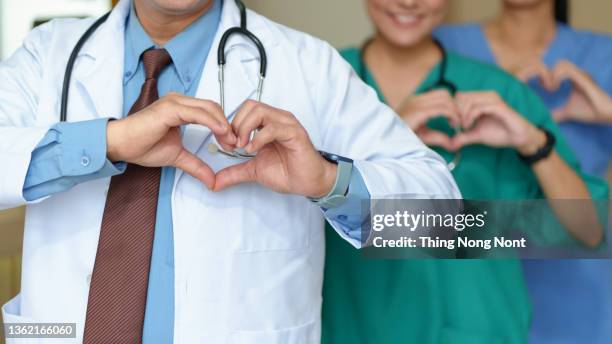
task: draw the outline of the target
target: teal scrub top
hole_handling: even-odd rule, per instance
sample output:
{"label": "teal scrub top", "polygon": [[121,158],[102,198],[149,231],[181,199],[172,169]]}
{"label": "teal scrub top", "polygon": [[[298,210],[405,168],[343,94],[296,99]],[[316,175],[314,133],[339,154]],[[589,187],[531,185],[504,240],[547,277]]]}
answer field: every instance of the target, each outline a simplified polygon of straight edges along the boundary
{"label": "teal scrub top", "polygon": [[[450,344],[463,344],[526,343],[530,324],[531,312],[520,263],[516,260],[383,260],[367,259],[343,240],[328,226],[326,233],[326,262],[323,295],[323,307],[322,344],[385,344],[389,343]],[[464,198],[478,200],[515,200],[544,198],[531,168],[521,161],[514,150],[475,145],[462,149],[462,161],[453,173]],[[532,123],[547,128],[558,138],[557,151],[564,160],[577,170],[578,164],[546,108],[535,94],[513,77],[496,67],[465,58],[448,52],[446,77],[456,85],[459,91],[497,91],[508,104]],[[581,174],[595,199],[607,199],[607,187],[604,181]],[[441,65],[436,65],[416,91],[420,94],[437,83]],[[349,49],[342,52],[343,57],[358,71],[362,68],[358,49]],[[365,81],[375,89],[383,102],[384,98],[371,73],[366,69]],[[447,123],[441,119],[428,124],[433,128],[451,133]],[[563,242],[568,238],[566,233],[548,234],[548,242]],[[448,161],[453,160],[454,154],[435,148]]]}

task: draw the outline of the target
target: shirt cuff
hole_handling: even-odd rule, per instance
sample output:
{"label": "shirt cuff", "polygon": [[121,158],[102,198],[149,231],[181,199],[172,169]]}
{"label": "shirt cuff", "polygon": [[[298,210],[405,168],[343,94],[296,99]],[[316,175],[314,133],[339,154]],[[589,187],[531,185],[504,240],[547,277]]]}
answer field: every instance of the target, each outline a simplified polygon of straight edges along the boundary
{"label": "shirt cuff", "polygon": [[337,207],[325,210],[324,211],[325,216],[332,226],[340,230],[345,234],[352,239],[360,241],[367,239],[367,235],[362,235],[362,225],[368,216],[367,212],[363,211],[364,201],[369,202],[371,197],[363,178],[357,168],[353,165],[353,170],[350,181],[346,201]]}
{"label": "shirt cuff", "polygon": [[41,141],[33,152],[23,188],[24,198],[29,201],[51,195],[68,189],[79,183],[95,179],[113,176],[124,172],[127,165],[123,163],[112,163],[106,157],[106,131],[108,118],[69,123],[65,122],[59,123],[52,127]]}

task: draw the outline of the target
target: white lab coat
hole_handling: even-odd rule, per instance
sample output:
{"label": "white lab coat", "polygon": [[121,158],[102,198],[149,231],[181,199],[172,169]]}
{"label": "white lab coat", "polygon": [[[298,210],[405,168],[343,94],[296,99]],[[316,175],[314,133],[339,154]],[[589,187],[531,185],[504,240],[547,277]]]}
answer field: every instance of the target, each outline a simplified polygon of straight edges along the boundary
{"label": "white lab coat", "polygon": [[[320,209],[303,197],[279,194],[255,184],[241,185],[219,193],[212,193],[195,179],[179,171],[176,176],[172,197],[175,258],[175,343],[303,344],[320,342],[321,291],[324,260],[324,216]],[[353,158],[373,198],[398,197],[459,197],[456,186],[443,161],[423,145],[390,109],[379,102],[374,92],[360,81],[333,48],[324,42],[282,26],[249,10],[248,25],[266,47],[269,65],[263,100],[270,105],[290,111],[300,120],[317,148]],[[21,293],[2,308],[5,322],[77,323],[78,339],[64,342],[81,342],[89,288],[109,178],[82,183],[66,192],[27,204]],[[56,20],[33,31],[19,50],[0,67],[0,209],[26,204],[22,191],[32,152],[49,128],[59,120],[60,94],[66,61],[77,40],[93,20]],[[103,117],[121,117],[125,19],[129,9],[129,1],[123,0],[113,11],[107,22],[100,27],[80,52],[74,71],[70,92],[69,121],[80,121]],[[245,38],[235,36],[227,45],[227,114],[231,113],[255,93],[259,63],[257,52]],[[234,1],[226,0],[212,52],[208,56],[196,97],[219,101],[216,50],[221,34],[228,28],[239,24],[239,13]],[[184,133],[184,145],[217,170],[237,162],[220,155],[211,155],[206,148],[213,138],[207,128],[189,124]],[[333,223],[341,235],[358,247],[357,242],[344,235],[338,223]],[[39,343],[35,340],[21,340],[16,343]]]}

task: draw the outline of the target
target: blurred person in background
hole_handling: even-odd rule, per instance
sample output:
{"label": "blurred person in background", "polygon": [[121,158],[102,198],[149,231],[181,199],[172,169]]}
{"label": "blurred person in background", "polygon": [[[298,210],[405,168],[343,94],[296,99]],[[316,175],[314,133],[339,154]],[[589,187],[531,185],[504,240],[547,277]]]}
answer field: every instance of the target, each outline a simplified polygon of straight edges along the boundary
{"label": "blurred person in background", "polygon": [[[568,25],[568,0],[503,0],[500,12],[494,18],[483,23],[473,23],[441,27],[434,34],[449,49],[466,56],[500,66],[528,84],[540,97],[549,109],[585,172],[598,177],[605,177],[612,160],[612,46],[612,36],[576,29]],[[574,260],[570,261],[525,261],[524,266],[529,290],[534,306],[534,323],[530,338],[532,343],[610,343],[612,336],[612,262],[604,260]],[[579,5],[590,6],[588,2],[575,2]]]}
{"label": "blurred person in background", "polygon": [[[364,81],[375,89],[380,99],[392,107],[426,144],[433,147],[450,163],[459,149],[463,157],[453,174],[465,199],[510,200],[552,198],[589,199],[589,191],[594,198],[607,198],[607,189],[604,182],[576,172],[578,164],[546,108],[534,93],[519,81],[496,67],[450,53],[443,59],[444,52],[432,37],[432,31],[443,19],[448,6],[448,0],[366,0],[367,9],[377,33],[364,47],[345,49],[342,54]],[[377,343],[526,343],[530,324],[530,308],[520,262],[513,260],[367,260],[327,230],[327,239],[323,313],[323,343],[338,344]],[[531,165],[520,159],[545,146],[544,131],[552,133],[558,141],[552,153]],[[571,233],[589,246],[597,246],[602,232],[588,231]],[[455,85],[459,92],[454,97],[448,87],[441,87],[440,79]],[[452,128],[458,123],[469,130],[453,135]]]}

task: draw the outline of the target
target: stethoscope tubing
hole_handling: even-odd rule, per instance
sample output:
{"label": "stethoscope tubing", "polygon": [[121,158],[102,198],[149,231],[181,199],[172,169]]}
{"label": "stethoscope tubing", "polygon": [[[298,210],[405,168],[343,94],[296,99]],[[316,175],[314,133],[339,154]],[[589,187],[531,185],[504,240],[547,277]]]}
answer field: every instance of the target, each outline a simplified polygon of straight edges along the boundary
{"label": "stethoscope tubing", "polygon": [[[451,96],[455,96],[458,90],[457,86],[451,81],[446,78],[446,75],[448,63],[448,55],[446,50],[442,43],[434,38],[434,42],[440,51],[442,56],[440,64],[440,71],[438,79],[435,84],[426,90],[429,91],[440,88],[444,88],[448,90]],[[370,43],[372,42],[372,39],[368,39],[362,46],[359,52],[359,66],[358,75],[362,81],[367,82],[367,78],[365,58],[365,51]],[[462,154],[460,150],[455,152],[453,160],[448,163],[447,166],[450,171],[456,170],[461,160]],[[456,133],[462,132],[462,127],[458,126],[454,128]]]}
{"label": "stethoscope tubing", "polygon": [[64,75],[61,97],[60,118],[60,122],[67,122],[67,112],[69,91],[71,78],[75,63],[79,53],[92,34],[108,19],[110,12],[109,12],[104,15],[95,21],[81,37],[75,46],[68,60]]}
{"label": "stethoscope tubing", "polygon": [[[263,89],[263,84],[267,71],[267,55],[264,46],[257,36],[247,29],[247,21],[246,8],[241,0],[235,0],[240,12],[240,26],[228,29],[223,35],[220,41],[218,49],[218,66],[224,66],[226,62],[225,49],[226,43],[232,35],[237,34],[247,37],[256,47],[260,56],[260,84],[258,88],[258,99],[261,99],[261,93]],[[77,57],[82,48],[87,42],[93,34],[108,18],[111,12],[108,12],[93,23],[80,38],[72,51],[68,60],[64,74],[61,96],[60,117],[61,122],[67,121],[67,112],[69,100],[69,93],[72,74]]]}
{"label": "stethoscope tubing", "polygon": [[[240,12],[240,26],[233,27],[225,31],[220,40],[217,53],[217,60],[219,68],[219,77],[220,97],[221,107],[225,112],[225,69],[226,61],[225,48],[228,41],[233,35],[241,35],[247,38],[254,44],[258,51],[260,60],[259,78],[256,97],[257,101],[261,101],[263,90],[264,82],[267,72],[267,56],[265,48],[263,44],[258,37],[247,29],[247,19],[246,8],[244,4],[241,0],[235,0],[237,6]],[[72,74],[77,57],[82,48],[87,42],[93,34],[108,18],[111,12],[108,12],[93,23],[80,38],[71,53],[66,66],[62,87],[60,111],[60,122],[66,122],[68,109],[70,85]],[[216,146],[215,151],[230,157],[239,158],[251,158],[255,155],[248,154],[242,150],[238,150],[231,152],[227,152]],[[255,136],[255,131],[251,133],[251,139]]]}

